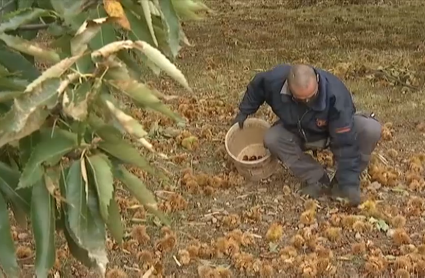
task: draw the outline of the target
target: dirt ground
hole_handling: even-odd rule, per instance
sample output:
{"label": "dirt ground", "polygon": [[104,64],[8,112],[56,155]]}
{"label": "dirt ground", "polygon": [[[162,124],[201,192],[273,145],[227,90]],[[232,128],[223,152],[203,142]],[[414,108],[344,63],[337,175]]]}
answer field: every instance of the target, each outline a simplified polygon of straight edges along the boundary
{"label": "dirt ground", "polygon": [[[158,122],[164,127],[172,127],[171,123],[160,117],[134,109],[134,114],[158,136],[153,140],[156,148],[170,154],[172,162],[159,164],[174,177],[174,185],[165,187],[157,185],[141,174],[156,193],[162,209],[169,213],[173,220],[172,231],[165,231],[132,199],[118,194],[128,236],[121,247],[109,242],[111,265],[108,277],[143,277],[144,272],[154,269],[152,277],[366,277],[425,277],[425,229],[424,168],[425,104],[423,86],[425,80],[424,1],[356,0],[347,1],[279,0],[210,0],[206,3],[216,12],[203,21],[186,23],[185,30],[192,46],[184,48],[177,63],[195,91],[190,94],[168,79],[154,80],[155,85],[165,94],[179,96],[169,103],[190,121],[187,130],[175,138],[164,139],[161,135],[165,130],[156,128]],[[305,199],[297,193],[298,182],[283,166],[269,180],[259,183],[247,182],[240,178],[226,158],[223,146],[225,134],[236,111],[241,95],[254,74],[285,62],[306,62],[332,71],[342,78],[353,93],[359,109],[374,112],[384,125],[383,135],[362,185],[365,202],[360,208],[350,209],[340,202],[325,200],[318,203]],[[65,247],[61,249],[55,271],[62,277],[96,277],[69,257]],[[22,265],[30,278],[32,255],[28,232],[16,230]],[[272,121],[272,113],[265,107],[256,116]],[[329,165],[330,155],[324,151],[318,158]],[[198,141],[189,139],[182,143],[183,139],[194,135]]]}

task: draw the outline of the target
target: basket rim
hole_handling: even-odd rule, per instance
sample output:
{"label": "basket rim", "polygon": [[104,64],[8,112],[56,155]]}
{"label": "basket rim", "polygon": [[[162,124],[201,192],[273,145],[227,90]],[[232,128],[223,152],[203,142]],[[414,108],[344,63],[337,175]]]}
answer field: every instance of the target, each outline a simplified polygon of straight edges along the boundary
{"label": "basket rim", "polygon": [[[230,152],[228,143],[228,139],[231,133],[238,129],[240,129],[238,123],[236,123],[230,127],[225,136],[225,148],[228,155],[233,159],[239,163],[247,165],[253,165],[258,164],[265,161],[271,157],[271,156],[270,152],[266,152],[268,153],[262,158],[258,160],[252,161],[246,161],[238,159],[237,157]],[[247,118],[244,123],[249,122],[261,122],[265,124],[265,126],[266,126],[270,127],[271,125],[266,121],[260,118]]]}

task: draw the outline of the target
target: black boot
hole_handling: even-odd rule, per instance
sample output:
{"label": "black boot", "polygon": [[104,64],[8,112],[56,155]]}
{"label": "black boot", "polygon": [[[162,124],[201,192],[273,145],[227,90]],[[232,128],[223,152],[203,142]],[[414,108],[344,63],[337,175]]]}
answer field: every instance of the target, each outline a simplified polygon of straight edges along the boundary
{"label": "black boot", "polygon": [[320,180],[314,183],[310,184],[304,184],[302,185],[300,190],[302,195],[307,195],[312,198],[317,199],[326,193],[328,187],[329,189],[330,184],[330,180],[327,174],[325,173]]}
{"label": "black boot", "polygon": [[334,177],[331,182],[330,185],[332,197],[337,198],[343,198],[348,199],[350,205],[354,206],[358,206],[361,202],[361,191],[359,186],[348,186],[340,187],[338,184],[336,177]]}

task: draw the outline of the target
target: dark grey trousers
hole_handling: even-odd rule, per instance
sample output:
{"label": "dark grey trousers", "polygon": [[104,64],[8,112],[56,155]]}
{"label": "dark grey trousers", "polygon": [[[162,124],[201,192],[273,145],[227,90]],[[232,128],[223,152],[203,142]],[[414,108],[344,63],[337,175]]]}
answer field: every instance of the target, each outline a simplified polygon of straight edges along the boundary
{"label": "dark grey trousers", "polygon": [[[304,153],[301,139],[299,137],[285,129],[282,124],[276,124],[267,131],[264,138],[264,144],[267,149],[287,166],[297,178],[301,179],[302,182],[313,183],[317,182],[324,175],[325,171],[324,167],[308,154]],[[361,172],[367,167],[372,153],[381,137],[381,124],[375,119],[359,114],[354,114],[354,125],[357,131],[357,141],[358,139],[361,155]]]}

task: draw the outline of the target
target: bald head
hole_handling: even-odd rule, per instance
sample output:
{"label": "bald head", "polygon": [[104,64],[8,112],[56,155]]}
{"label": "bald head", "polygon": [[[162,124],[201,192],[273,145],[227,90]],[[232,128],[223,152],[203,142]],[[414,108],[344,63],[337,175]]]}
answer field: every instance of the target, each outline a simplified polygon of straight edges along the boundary
{"label": "bald head", "polygon": [[289,87],[293,95],[297,98],[302,100],[307,99],[315,95],[317,91],[318,84],[317,82],[317,78],[316,74],[314,70],[311,66],[303,64],[297,64],[292,66],[289,75],[287,79]]}

